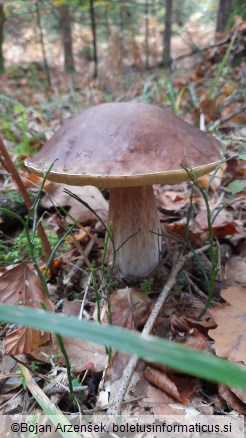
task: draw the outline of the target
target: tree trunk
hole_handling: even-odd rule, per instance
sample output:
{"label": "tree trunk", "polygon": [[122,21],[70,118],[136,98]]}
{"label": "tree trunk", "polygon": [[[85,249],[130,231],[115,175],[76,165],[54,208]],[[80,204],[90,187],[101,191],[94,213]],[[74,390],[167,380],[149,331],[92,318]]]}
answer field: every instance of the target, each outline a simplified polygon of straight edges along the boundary
{"label": "tree trunk", "polygon": [[94,68],[94,72],[93,77],[96,78],[97,78],[98,72],[98,66],[97,47],[96,26],[95,17],[94,4],[94,0],[90,0],[90,11],[91,27],[93,38],[93,50]]}
{"label": "tree trunk", "polygon": [[148,68],[149,68],[149,9],[148,0],[145,0],[145,67]]}
{"label": "tree trunk", "polygon": [[0,4],[0,74],[4,73],[4,63],[3,50],[4,32],[4,23],[5,19],[4,10],[4,5],[2,4]]}
{"label": "tree trunk", "polygon": [[36,5],[36,9],[37,23],[39,32],[40,42],[41,45],[43,58],[44,66],[46,74],[48,85],[51,86],[51,81],[49,68],[47,59],[44,41],[43,31],[42,26],[40,13],[39,4],[39,0],[37,0]]}
{"label": "tree trunk", "polygon": [[165,0],[165,20],[164,39],[163,60],[163,65],[166,66],[170,66],[171,62],[171,42],[172,22],[172,0]]}
{"label": "tree trunk", "polygon": [[124,54],[124,46],[123,41],[124,37],[125,19],[125,4],[124,0],[119,0],[119,26],[120,30],[119,34],[120,40],[120,50],[121,62],[123,62]]}
{"label": "tree trunk", "polygon": [[217,16],[216,33],[223,32],[225,29],[227,25],[231,10],[232,2],[232,0],[220,0],[218,9]]}
{"label": "tree trunk", "polygon": [[60,26],[62,37],[63,46],[64,54],[64,67],[65,71],[70,72],[74,72],[75,70],[73,54],[72,42],[71,21],[70,15],[69,12],[69,7],[65,4],[64,4],[59,7],[60,16],[59,17]]}

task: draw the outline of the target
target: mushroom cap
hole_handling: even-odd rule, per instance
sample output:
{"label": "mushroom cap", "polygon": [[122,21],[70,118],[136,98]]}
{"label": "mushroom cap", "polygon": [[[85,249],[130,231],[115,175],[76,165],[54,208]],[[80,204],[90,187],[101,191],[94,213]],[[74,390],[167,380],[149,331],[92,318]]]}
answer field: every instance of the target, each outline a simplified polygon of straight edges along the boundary
{"label": "mushroom cap", "polygon": [[157,183],[173,184],[190,179],[180,164],[182,160],[188,162],[198,176],[208,173],[214,169],[221,159],[219,142],[214,138],[194,127],[171,113],[153,105],[133,102],[129,103],[108,103],[89,108],[67,122],[59,129],[36,155],[26,160],[25,164],[34,174],[43,175],[53,165],[47,179],[72,185],[93,185],[99,187],[120,187],[150,185]]}

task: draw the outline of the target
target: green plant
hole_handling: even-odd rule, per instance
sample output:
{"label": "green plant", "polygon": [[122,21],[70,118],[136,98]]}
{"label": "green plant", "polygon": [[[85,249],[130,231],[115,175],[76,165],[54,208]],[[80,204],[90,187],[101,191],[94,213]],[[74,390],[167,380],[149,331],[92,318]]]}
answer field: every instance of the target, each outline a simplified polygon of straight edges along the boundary
{"label": "green plant", "polygon": [[22,140],[21,143],[18,144],[15,149],[18,154],[22,155],[26,155],[30,156],[31,155],[37,151],[37,146],[33,146],[35,145],[35,141],[42,137],[44,133],[40,133],[38,134],[33,136],[29,136],[28,131],[28,122],[27,118],[26,109],[21,105],[15,105],[14,110],[15,114],[20,115],[20,124]]}
{"label": "green plant", "polygon": [[[56,251],[65,238],[67,234],[69,234],[74,226],[74,224],[70,227],[61,239],[57,242],[50,255],[46,267],[45,274],[43,275],[39,267],[37,260],[35,256],[35,241],[36,231],[38,220],[37,211],[39,203],[41,198],[41,194],[46,180],[52,166],[48,170],[45,175],[40,189],[31,208],[30,209],[27,216],[25,220],[17,214],[6,209],[0,207],[0,212],[3,211],[7,215],[13,216],[15,218],[20,221],[24,229],[25,234],[30,253],[30,257],[32,261],[42,285],[43,285],[44,292],[49,298],[49,292],[47,284],[46,279],[47,274],[50,267]],[[70,362],[61,336],[57,332],[56,336],[60,349],[60,350],[64,357],[66,365],[67,371],[69,391],[74,398]],[[43,301],[40,303],[42,307],[46,312],[47,309]],[[30,226],[31,218],[33,218],[32,225],[32,230],[30,233]]]}
{"label": "green plant", "polygon": [[140,287],[143,293],[147,296],[151,293],[151,289],[153,285],[154,281],[154,279],[152,278],[146,278],[148,279],[143,279],[140,284]]}
{"label": "green plant", "polygon": [[41,330],[47,330],[47,326],[51,332],[60,334],[60,336],[66,336],[79,339],[83,339],[120,350],[129,354],[135,354],[152,362],[163,364],[175,369],[213,381],[228,384],[226,385],[237,386],[246,389],[246,372],[243,368],[224,359],[218,358],[213,355],[192,350],[166,340],[151,336],[147,336],[142,337],[139,333],[113,326],[100,324],[91,321],[79,320],[77,318],[64,316],[44,311],[40,311],[22,306],[14,306],[0,303],[0,319],[6,322],[11,322],[16,324]]}
{"label": "green plant", "polygon": [[[26,231],[24,229],[19,232],[17,236],[11,240],[5,241],[3,232],[0,232],[0,266],[5,266],[26,260],[31,258],[31,251],[27,239],[26,235]],[[33,249],[35,258],[40,260],[44,256],[43,252],[43,248],[39,237],[35,235],[33,243],[34,245]],[[46,229],[46,234],[51,245],[53,247],[59,240],[58,236],[51,231]],[[65,241],[63,248],[64,251],[68,250],[69,246]]]}

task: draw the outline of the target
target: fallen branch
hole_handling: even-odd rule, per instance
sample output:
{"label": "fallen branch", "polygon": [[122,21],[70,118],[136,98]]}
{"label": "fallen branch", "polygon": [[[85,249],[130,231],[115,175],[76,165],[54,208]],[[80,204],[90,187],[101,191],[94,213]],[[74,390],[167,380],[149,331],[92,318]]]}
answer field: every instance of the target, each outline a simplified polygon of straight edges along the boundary
{"label": "fallen branch", "polygon": [[[176,277],[179,272],[187,260],[191,259],[195,255],[202,253],[211,247],[209,244],[204,246],[177,259],[174,264],[167,282],[162,291],[153,308],[146,324],[142,332],[143,337],[150,334],[153,328],[160,311],[170,292],[176,281]],[[139,358],[136,356],[132,356],[128,364],[123,373],[117,392],[115,399],[113,403],[109,408],[107,412],[108,415],[119,415],[121,410],[122,405],[126,392],[135,369]]]}

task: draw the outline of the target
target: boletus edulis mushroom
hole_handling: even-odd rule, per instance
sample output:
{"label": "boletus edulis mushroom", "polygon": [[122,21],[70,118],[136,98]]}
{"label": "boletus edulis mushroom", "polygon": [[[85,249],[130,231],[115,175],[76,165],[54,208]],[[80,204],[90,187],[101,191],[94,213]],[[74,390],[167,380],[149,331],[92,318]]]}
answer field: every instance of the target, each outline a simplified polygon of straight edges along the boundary
{"label": "boletus edulis mushroom", "polygon": [[[205,175],[215,169],[221,159],[219,141],[187,123],[171,113],[153,105],[132,102],[130,103],[107,103],[90,108],[65,123],[36,155],[26,161],[26,166],[34,173],[42,175],[54,164],[48,176],[49,180],[72,185],[92,185],[110,189],[109,219],[112,223],[114,249],[120,248],[115,254],[115,263],[122,278],[148,276],[159,264],[160,250],[160,225],[152,185],[156,183],[167,184],[175,184],[190,179],[187,173],[179,164],[185,158],[197,176]],[[111,261],[113,251],[111,243],[109,250]]]}

